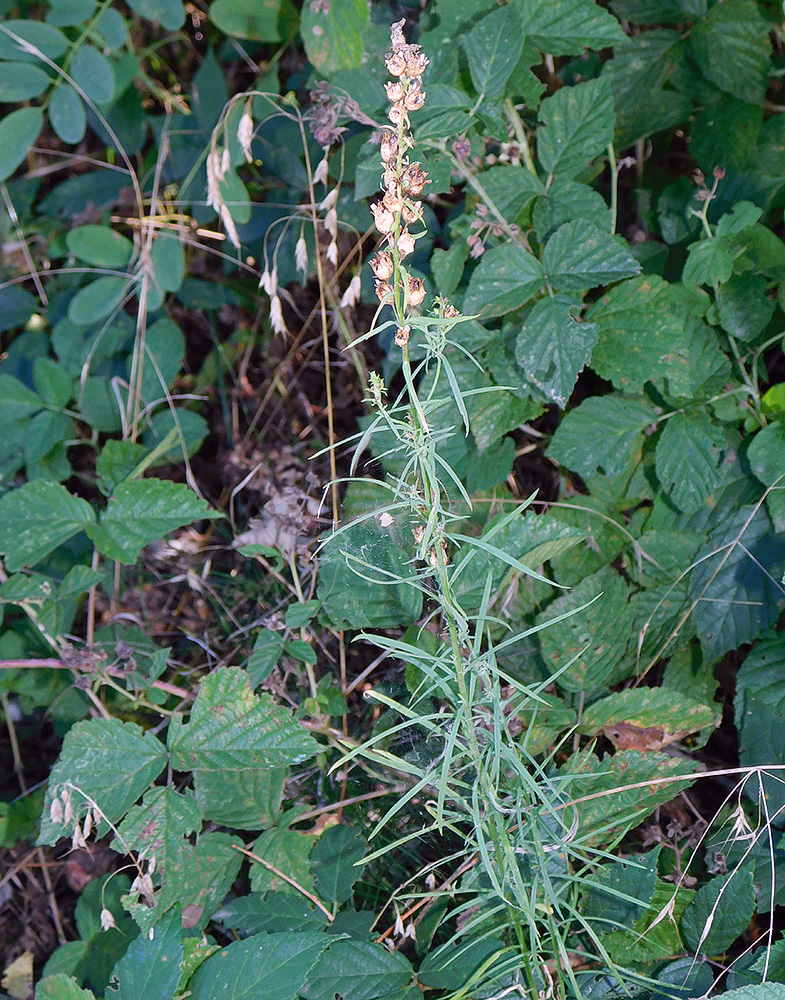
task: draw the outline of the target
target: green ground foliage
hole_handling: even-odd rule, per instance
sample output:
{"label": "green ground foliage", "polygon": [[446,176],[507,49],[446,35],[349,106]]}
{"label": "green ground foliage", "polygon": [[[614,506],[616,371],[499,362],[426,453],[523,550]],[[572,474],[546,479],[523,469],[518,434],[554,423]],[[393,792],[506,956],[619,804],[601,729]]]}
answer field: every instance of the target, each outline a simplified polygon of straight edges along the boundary
{"label": "green ground foliage", "polygon": [[371,0],[213,0],[0,0],[0,698],[5,726],[0,739],[0,996],[36,1000],[438,1000],[704,997],[780,1000],[785,996],[785,791],[785,583],[785,88],[785,11],[775,0],[452,0],[397,5]]}

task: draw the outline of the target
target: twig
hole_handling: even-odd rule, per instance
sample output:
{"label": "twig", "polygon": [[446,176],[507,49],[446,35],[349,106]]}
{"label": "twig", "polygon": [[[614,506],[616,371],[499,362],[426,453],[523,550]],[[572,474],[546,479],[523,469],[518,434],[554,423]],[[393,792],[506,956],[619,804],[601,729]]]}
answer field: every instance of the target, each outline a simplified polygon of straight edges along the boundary
{"label": "twig", "polygon": [[253,860],[257,862],[292,886],[317,906],[325,915],[329,922],[333,922],[334,916],[320,900],[297,882],[282,872],[277,868],[251,851],[239,845],[232,844],[233,848],[237,850]]}

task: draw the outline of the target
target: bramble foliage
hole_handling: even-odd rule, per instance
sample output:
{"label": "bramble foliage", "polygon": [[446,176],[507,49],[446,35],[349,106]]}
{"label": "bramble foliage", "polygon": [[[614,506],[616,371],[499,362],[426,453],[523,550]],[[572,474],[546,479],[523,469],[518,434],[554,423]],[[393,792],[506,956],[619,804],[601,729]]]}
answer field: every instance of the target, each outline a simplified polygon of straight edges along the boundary
{"label": "bramble foliage", "polygon": [[[72,925],[35,976],[35,1000],[235,998],[386,1000],[408,997],[698,997],[721,988],[737,1000],[779,1000],[785,990],[785,960],[775,910],[785,904],[783,670],[785,379],[782,351],[785,298],[782,10],[764,0],[438,0],[402,20],[382,3],[352,0],[214,0],[206,12],[176,0],[0,0],[0,211],[5,249],[0,297],[0,690],[12,757],[0,799],[0,849],[58,859],[101,843],[116,861],[81,889]],[[329,464],[331,528],[318,539],[317,477],[276,456],[262,412],[275,395],[302,406],[278,373],[321,350],[324,385],[282,436]],[[45,716],[61,744],[40,789],[26,779],[26,725]],[[153,593],[175,583],[198,609],[181,639],[156,628]],[[709,742],[724,713],[737,730],[739,768],[721,768],[722,793],[696,792],[696,782],[719,761]],[[30,995],[32,954],[14,951],[1,985],[13,997]],[[336,440],[349,394],[368,396],[347,441]],[[258,413],[247,373],[255,363],[270,381]]]}

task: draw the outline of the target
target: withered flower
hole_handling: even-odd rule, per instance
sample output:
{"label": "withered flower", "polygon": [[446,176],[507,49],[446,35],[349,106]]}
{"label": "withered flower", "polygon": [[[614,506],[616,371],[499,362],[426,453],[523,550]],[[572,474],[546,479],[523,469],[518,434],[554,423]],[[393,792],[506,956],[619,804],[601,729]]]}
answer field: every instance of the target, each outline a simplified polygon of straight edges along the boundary
{"label": "withered flower", "polygon": [[383,251],[377,254],[377,256],[370,261],[370,265],[376,277],[381,280],[388,281],[392,277],[393,271],[393,263],[390,256],[387,252]]}
{"label": "withered flower", "polygon": [[410,306],[415,307],[419,306],[423,301],[425,294],[423,283],[419,278],[409,275],[408,278],[408,298]]}
{"label": "withered flower", "polygon": [[395,225],[395,219],[392,212],[380,201],[371,205],[371,209],[377,230],[383,235],[387,235],[391,233]]}
{"label": "withered flower", "polygon": [[405,229],[398,238],[396,245],[399,253],[402,258],[407,256],[414,252],[415,246],[415,241],[413,236]]}
{"label": "withered flower", "polygon": [[419,163],[413,163],[408,166],[401,177],[401,183],[404,190],[411,195],[420,195],[426,183],[430,183],[427,172],[423,171]]}

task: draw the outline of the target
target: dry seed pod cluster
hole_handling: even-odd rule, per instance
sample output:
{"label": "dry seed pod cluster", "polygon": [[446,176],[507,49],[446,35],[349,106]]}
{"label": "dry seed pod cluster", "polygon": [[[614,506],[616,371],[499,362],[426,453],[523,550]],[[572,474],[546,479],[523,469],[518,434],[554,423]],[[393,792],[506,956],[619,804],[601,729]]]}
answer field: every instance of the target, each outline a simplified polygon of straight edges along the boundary
{"label": "dry seed pod cluster", "polygon": [[384,194],[381,200],[370,207],[377,230],[386,239],[388,248],[379,252],[370,263],[376,277],[376,294],[381,302],[389,302],[399,323],[395,343],[404,348],[408,340],[410,329],[404,322],[408,310],[422,304],[425,293],[421,280],[409,274],[401,262],[414,251],[416,238],[408,227],[421,218],[422,203],[418,199],[429,179],[419,163],[410,163],[406,153],[412,146],[408,114],[423,107],[425,100],[421,77],[429,61],[420,51],[420,46],[406,43],[403,34],[404,20],[391,26],[391,51],[386,57],[386,67],[394,79],[386,84],[387,97],[392,103],[387,115],[395,130],[384,131],[381,142],[381,156],[384,168],[383,179]]}

